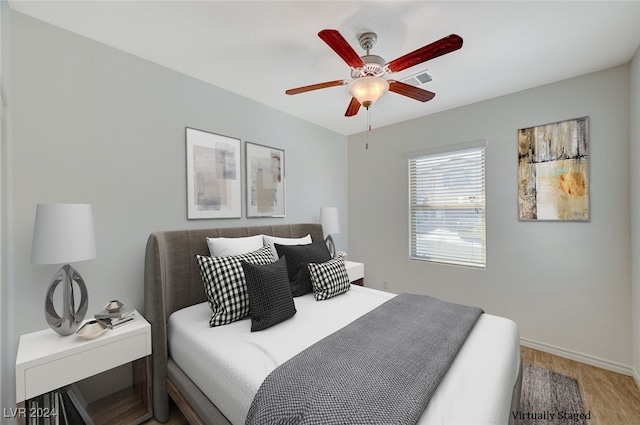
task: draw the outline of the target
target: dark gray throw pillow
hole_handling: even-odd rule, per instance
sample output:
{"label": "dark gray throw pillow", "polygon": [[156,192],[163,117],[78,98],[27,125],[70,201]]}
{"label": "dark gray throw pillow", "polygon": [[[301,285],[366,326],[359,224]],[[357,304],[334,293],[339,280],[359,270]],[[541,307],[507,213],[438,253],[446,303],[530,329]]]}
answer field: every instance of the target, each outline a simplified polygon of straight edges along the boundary
{"label": "dark gray throw pillow", "polygon": [[280,258],[277,262],[265,265],[254,264],[242,261],[242,265],[245,276],[250,307],[251,325],[251,332],[261,331],[290,318],[296,313],[296,309],[291,292],[287,271],[285,258]]}
{"label": "dark gray throw pillow", "polygon": [[328,261],[332,258],[324,240],[305,245],[281,245],[276,243],[275,247],[279,257],[285,256],[288,274],[291,285],[291,293],[295,297],[304,295],[312,291],[312,285],[308,267],[308,263],[322,263]]}

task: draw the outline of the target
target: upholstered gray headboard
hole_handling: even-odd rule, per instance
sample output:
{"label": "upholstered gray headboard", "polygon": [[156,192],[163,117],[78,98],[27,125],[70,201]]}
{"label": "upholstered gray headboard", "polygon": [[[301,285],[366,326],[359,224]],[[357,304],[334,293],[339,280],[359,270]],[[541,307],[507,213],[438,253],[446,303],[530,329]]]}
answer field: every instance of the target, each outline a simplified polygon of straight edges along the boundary
{"label": "upholstered gray headboard", "polygon": [[207,300],[204,288],[195,259],[196,254],[209,255],[206,237],[242,237],[263,234],[281,237],[302,237],[310,234],[313,241],[319,241],[324,239],[321,224],[307,224],[275,225],[170,231],[155,232],[150,235],[146,246],[144,280],[144,316],[150,322],[152,329],[152,347],[153,405],[155,418],[168,418],[168,399],[166,382],[168,357],[166,323],[172,312]]}

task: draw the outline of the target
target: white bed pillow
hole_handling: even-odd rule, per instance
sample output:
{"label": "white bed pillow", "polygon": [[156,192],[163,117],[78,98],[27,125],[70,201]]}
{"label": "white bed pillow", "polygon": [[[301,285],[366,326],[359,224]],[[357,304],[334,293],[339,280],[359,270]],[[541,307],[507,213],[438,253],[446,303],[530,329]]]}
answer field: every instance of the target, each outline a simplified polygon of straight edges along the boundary
{"label": "white bed pillow", "polygon": [[309,234],[304,237],[298,238],[289,238],[277,237],[266,235],[262,235],[264,245],[269,247],[275,259],[279,258],[278,254],[275,248],[274,244],[287,245],[304,245],[311,244],[312,240],[310,234]]}
{"label": "white bed pillow", "polygon": [[[253,252],[263,247],[263,235],[255,235],[255,236],[231,238],[222,237],[214,238],[207,237],[207,242],[211,256],[214,257],[233,256]],[[277,259],[277,256],[273,257]]]}

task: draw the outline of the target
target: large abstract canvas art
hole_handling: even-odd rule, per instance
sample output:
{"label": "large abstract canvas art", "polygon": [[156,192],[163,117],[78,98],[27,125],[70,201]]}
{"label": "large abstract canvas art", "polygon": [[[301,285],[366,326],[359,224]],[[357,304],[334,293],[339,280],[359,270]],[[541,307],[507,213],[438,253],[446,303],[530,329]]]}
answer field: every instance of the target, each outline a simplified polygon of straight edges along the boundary
{"label": "large abstract canvas art", "polygon": [[241,218],[241,171],[240,154],[241,140],[191,128],[186,128],[187,189],[188,219],[229,218]]}
{"label": "large abstract canvas art", "polygon": [[550,124],[542,125],[518,130],[518,179],[519,193],[518,206],[520,220],[589,221],[589,154],[588,117],[584,117]]}

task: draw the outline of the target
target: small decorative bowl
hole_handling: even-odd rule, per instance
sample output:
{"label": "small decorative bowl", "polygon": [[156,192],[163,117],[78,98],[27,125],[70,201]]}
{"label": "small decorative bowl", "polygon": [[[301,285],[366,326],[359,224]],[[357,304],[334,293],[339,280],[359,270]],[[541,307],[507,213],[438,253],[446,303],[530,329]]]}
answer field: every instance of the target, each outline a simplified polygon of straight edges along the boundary
{"label": "small decorative bowl", "polygon": [[94,319],[86,321],[76,332],[76,336],[77,335],[86,339],[92,339],[96,338],[100,336],[108,329],[108,325],[102,321]]}
{"label": "small decorative bowl", "polygon": [[108,311],[109,312],[116,312],[122,308],[124,304],[121,301],[117,300],[113,300],[111,301],[105,305],[104,309]]}

